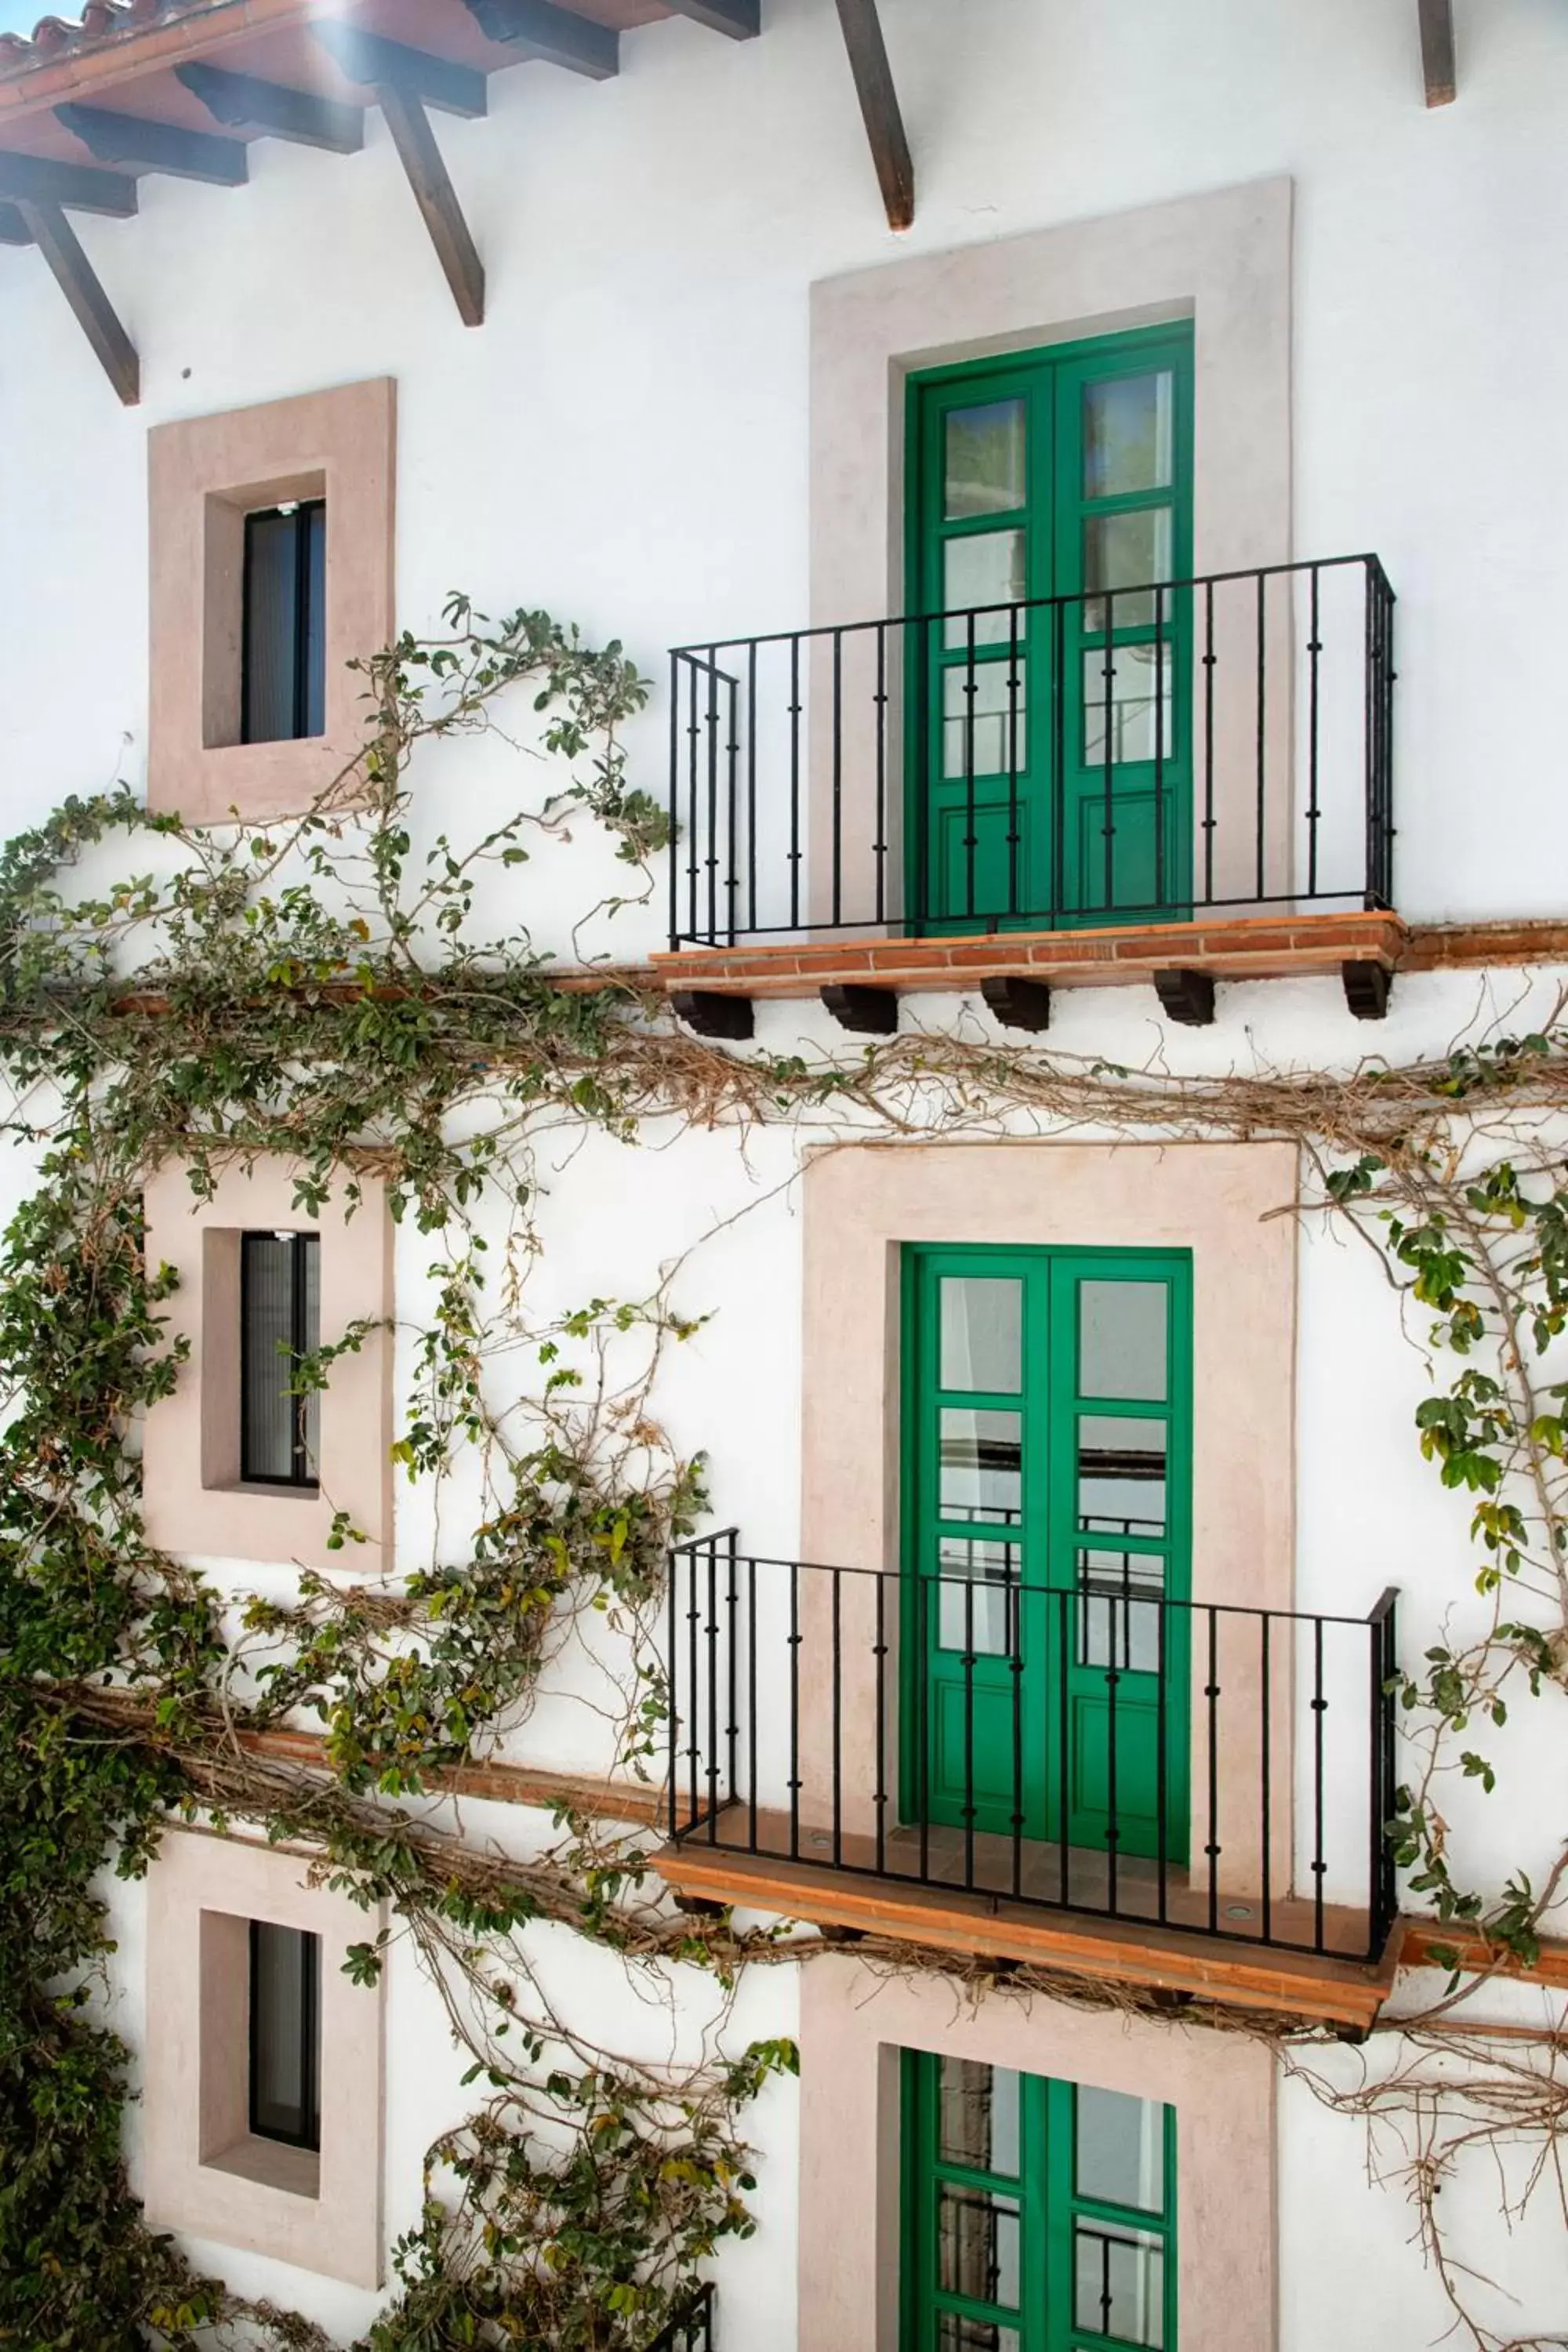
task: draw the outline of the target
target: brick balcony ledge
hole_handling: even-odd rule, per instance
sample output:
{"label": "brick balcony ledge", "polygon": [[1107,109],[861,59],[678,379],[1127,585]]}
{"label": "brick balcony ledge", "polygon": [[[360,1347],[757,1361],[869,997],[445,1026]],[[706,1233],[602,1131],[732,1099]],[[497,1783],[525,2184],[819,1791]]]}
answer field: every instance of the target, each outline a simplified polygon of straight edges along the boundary
{"label": "brick balcony ledge", "polygon": [[[857,937],[678,950],[652,959],[658,981],[685,1013],[684,998],[800,999],[839,989],[872,991],[886,998],[917,991],[982,990],[1001,1019],[1044,1013],[1043,1000],[1032,992],[1053,988],[1153,984],[1172,1018],[1196,1024],[1212,1017],[1214,982],[1328,974],[1342,977],[1352,1012],[1363,1018],[1379,1018],[1386,1006],[1389,979],[1408,955],[1412,935],[1398,916],[1386,912],[1340,911],[1309,915],[1198,918],[1191,920],[1132,926],[918,938]],[[1020,1016],[1013,1025],[1039,1026],[1043,1021]],[[695,1025],[702,1025],[703,1004],[697,1003]],[[1008,984],[1032,982],[1033,990],[1015,991]]]}

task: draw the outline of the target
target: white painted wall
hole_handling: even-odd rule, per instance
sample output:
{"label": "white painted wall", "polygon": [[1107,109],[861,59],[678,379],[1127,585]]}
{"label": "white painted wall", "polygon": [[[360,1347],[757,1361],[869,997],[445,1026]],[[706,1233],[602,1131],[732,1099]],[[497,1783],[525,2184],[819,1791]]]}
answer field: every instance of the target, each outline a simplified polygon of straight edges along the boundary
{"label": "white painted wall", "polygon": [[[1568,25],[1556,0],[1458,0],[1461,101],[1426,113],[1407,0],[886,0],[886,28],[921,172],[920,220],[903,240],[885,230],[828,0],[766,0],[767,37],[742,47],[677,22],[626,37],[620,82],[595,88],[537,67],[497,77],[488,122],[438,121],[438,135],[489,268],[489,320],[478,334],[459,327],[378,118],[354,160],[263,144],[245,193],[147,181],[137,223],[80,220],[79,231],[142,354],[144,404],[121,414],[36,255],[0,248],[0,824],[11,832],[68,793],[142,774],[146,715],[145,429],[153,423],[386,372],[399,379],[399,618],[426,628],[454,585],[492,606],[539,602],[626,645],[655,673],[668,644],[806,619],[806,290],[819,277],[1285,171],[1297,182],[1296,548],[1302,554],[1378,550],[1400,594],[1397,899],[1415,918],[1562,912],[1568,815],[1548,680],[1561,670],[1562,430],[1568,317],[1555,293],[1568,224],[1560,132],[1568,102]],[[710,1454],[715,1510],[760,1550],[789,1553],[799,1534],[799,1153],[810,1135],[687,1136],[662,1153],[591,1139],[559,1166],[544,1212],[539,1303],[646,1291],[652,1270],[743,1209],[682,1271],[678,1303],[716,1318],[671,1360],[658,1400],[676,1443]],[[1356,1611],[1398,1582],[1406,1655],[1416,1655],[1467,1580],[1466,1510],[1415,1457],[1410,1423],[1425,1375],[1371,1257],[1316,1228],[1301,1244],[1299,1605]],[[1358,2133],[1289,2086],[1281,2102],[1282,2352],[1435,2343],[1446,2321],[1395,2190],[1368,2185]],[[1330,982],[1225,988],[1212,1032],[1172,1033],[1142,991],[1060,997],[1051,1035],[1063,1050],[1202,1071],[1435,1052],[1476,1019],[1522,1027],[1563,976],[1402,980],[1384,1029],[1354,1029]],[[763,2230],[721,2262],[724,2347],[784,2352],[794,2344],[794,2096],[780,2087],[757,2110]],[[1552,1701],[1494,1739],[1507,1797],[1455,1796],[1457,1867],[1545,1866],[1560,1835],[1561,1738]],[[387,2197],[394,2228],[413,2218],[420,2152],[464,2104],[436,2007],[400,1958],[391,1979]],[[1507,2240],[1484,2170],[1450,2192],[1474,2260],[1510,2284],[1522,2326],[1559,2323],[1563,2241],[1542,2223]],[[463,803],[481,823],[518,799],[515,755],[479,744],[447,757],[416,821],[432,831]],[[584,840],[566,892],[546,856],[497,906],[563,947],[561,919],[625,872]],[[517,1748],[562,1767],[603,1765],[603,1733],[569,1667]],[[196,2248],[241,2285],[295,2302],[345,2336],[364,2323],[365,2300],[268,2263]],[[662,2051],[665,2021],[574,1946],[583,2000],[607,2039]],[[140,2040],[140,1891],[114,1885],[119,2016]],[[790,2031],[794,1986],[785,1969],[749,1986],[734,2032]],[[843,1042],[809,1007],[762,1010],[760,1048]],[[663,712],[635,731],[636,781],[663,791]],[[978,1006],[913,999],[905,1019],[993,1034]],[[658,945],[658,908],[595,934],[623,955]],[[426,1556],[429,1523],[416,1495],[399,1523],[405,1560]],[[495,1808],[464,1807],[474,1834],[521,1834]],[[398,1280],[412,1297],[428,1249],[403,1240]]]}
{"label": "white painted wall", "polygon": [[[264,142],[243,193],[149,179],[136,223],[81,219],[79,232],[143,357],[143,406],[121,414],[37,255],[0,248],[0,697],[11,716],[10,797],[18,816],[114,772],[140,773],[145,720],[143,448],[149,424],[387,371],[400,379],[399,608],[410,625],[432,624],[444,589],[548,604],[657,664],[668,644],[805,620],[805,293],[813,279],[914,249],[938,250],[1281,171],[1297,179],[1297,551],[1380,551],[1400,595],[1399,900],[1415,916],[1555,911],[1565,817],[1542,685],[1560,667],[1554,583],[1563,529],[1552,469],[1568,324],[1551,294],[1568,216],[1558,152],[1568,54],[1556,0],[1458,0],[1461,100],[1432,114],[1422,107],[1413,9],[1395,0],[887,0],[888,35],[921,175],[918,225],[904,239],[885,230],[828,0],[769,0],[766,38],[738,46],[677,21],[626,37],[621,79],[597,87],[535,65],[495,77],[488,121],[439,121],[439,137],[489,273],[489,319],[479,332],[460,327],[379,120],[350,160]],[[644,781],[663,789],[663,733],[656,718],[637,739]],[[1523,860],[1492,819],[1506,806],[1532,848]]]}

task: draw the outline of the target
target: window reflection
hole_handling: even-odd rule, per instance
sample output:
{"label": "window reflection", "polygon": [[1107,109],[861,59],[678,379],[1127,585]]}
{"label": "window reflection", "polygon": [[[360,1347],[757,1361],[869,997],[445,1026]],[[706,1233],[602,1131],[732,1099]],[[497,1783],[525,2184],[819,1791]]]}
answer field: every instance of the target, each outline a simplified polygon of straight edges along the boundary
{"label": "window reflection", "polygon": [[945,422],[944,515],[951,520],[1012,511],[1024,505],[1026,495],[1025,403],[1019,398],[951,411]]}
{"label": "window reflection", "polygon": [[1016,1279],[944,1277],[940,1282],[940,1384],[943,1390],[1007,1394],[1019,1392],[1022,1385],[1022,1283]]}
{"label": "window reflection", "polygon": [[1164,1562],[1159,1556],[1096,1550],[1079,1554],[1079,1662],[1085,1665],[1125,1672],[1159,1672],[1162,1662],[1162,1633],[1158,1601],[1164,1591]]}
{"label": "window reflection", "polygon": [[1021,2078],[1017,2073],[970,2060],[943,2056],[940,2061],[939,2092],[941,2153],[944,2159],[979,2170],[1016,2178],[1019,2170]]}
{"label": "window reflection", "polygon": [[943,550],[944,612],[959,616],[948,621],[943,638],[948,650],[963,650],[972,643],[977,647],[1010,644],[1016,628],[1021,634],[1023,624],[1005,611],[973,611],[977,608],[1021,603],[1026,595],[1025,535],[1020,529],[965,535],[948,540]]}
{"label": "window reflection", "polygon": [[940,1414],[940,1476],[939,1507],[943,1516],[1016,1525],[1022,1519],[1022,1420],[1019,1412],[945,1407]]}
{"label": "window reflection", "polygon": [[1149,1419],[1080,1415],[1078,1423],[1078,1503],[1080,1526],[1083,1529],[1160,1537],[1166,1532],[1166,1468],[1168,1433],[1165,1423]]}
{"label": "window reflection", "polygon": [[1156,2214],[1163,2210],[1165,2109],[1160,2104],[1089,2086],[1079,2086],[1075,2099],[1075,2170],[1079,2195]]}
{"label": "window reflection", "polygon": [[1027,760],[1026,719],[1026,666],[1021,656],[1016,662],[1010,653],[1000,659],[951,665],[943,673],[943,775],[948,779],[1011,773],[1025,769]]}
{"label": "window reflection", "polygon": [[1086,650],[1082,656],[1084,758],[1089,763],[1117,764],[1153,761],[1157,744],[1161,758],[1170,760],[1173,750],[1173,650],[1167,642],[1102,646]]}
{"label": "window reflection", "polygon": [[1083,399],[1084,497],[1092,499],[1170,488],[1173,478],[1173,375],[1168,369],[1149,373],[1109,379],[1085,386]]}
{"label": "window reflection", "polygon": [[[1098,593],[1102,590],[1136,590],[1169,581],[1172,576],[1172,509],[1161,507],[1086,518],[1083,528],[1083,586],[1089,596],[1084,607],[1084,628],[1096,634],[1107,626],[1107,607]],[[1173,599],[1146,594],[1118,594],[1112,614],[1116,628],[1143,627],[1170,621]]]}
{"label": "window reflection", "polygon": [[938,2315],[937,2352],[1021,2352],[1021,2338],[1016,2329],[993,2321],[946,2312]]}
{"label": "window reflection", "polygon": [[1084,1279],[1079,1286],[1079,1393],[1084,1397],[1160,1402],[1167,1398],[1167,1337],[1168,1295],[1165,1283]]}
{"label": "window reflection", "polygon": [[1163,2346],[1163,2248],[1160,2240],[1152,2234],[1079,2219],[1074,2227],[1075,2320],[1079,2328],[1135,2346],[1159,2347]]}
{"label": "window reflection", "polygon": [[1016,1595],[1020,1547],[994,1541],[944,1536],[939,1541],[940,1599],[939,1603],[939,1643],[945,1649],[964,1650],[979,1655],[1012,1655],[1016,1648]]}
{"label": "window reflection", "polygon": [[938,2241],[940,2284],[944,2292],[1009,2308],[1016,2308],[1019,2301],[1020,2209],[1016,2199],[987,2191],[959,2188],[944,2182],[939,2189]]}

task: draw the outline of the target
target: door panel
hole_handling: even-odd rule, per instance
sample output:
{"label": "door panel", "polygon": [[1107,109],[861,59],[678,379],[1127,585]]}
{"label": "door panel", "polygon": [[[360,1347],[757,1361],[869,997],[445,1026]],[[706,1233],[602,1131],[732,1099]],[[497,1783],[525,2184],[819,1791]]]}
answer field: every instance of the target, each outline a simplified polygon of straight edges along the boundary
{"label": "door panel", "polygon": [[1155,1605],[1187,1599],[1190,1509],[1190,1262],[1180,1253],[910,1247],[905,1261],[903,1782],[905,1817],[985,1834],[1051,1840],[1180,1863],[1186,1859],[1189,1632],[1186,1610]]}
{"label": "door panel", "polygon": [[914,928],[954,930],[1092,921],[1120,913],[1175,917],[1189,911],[1192,866],[1190,595],[1165,583],[1191,572],[1191,331],[1164,328],[913,377],[910,387],[908,611],[917,615],[908,645],[907,900]]}

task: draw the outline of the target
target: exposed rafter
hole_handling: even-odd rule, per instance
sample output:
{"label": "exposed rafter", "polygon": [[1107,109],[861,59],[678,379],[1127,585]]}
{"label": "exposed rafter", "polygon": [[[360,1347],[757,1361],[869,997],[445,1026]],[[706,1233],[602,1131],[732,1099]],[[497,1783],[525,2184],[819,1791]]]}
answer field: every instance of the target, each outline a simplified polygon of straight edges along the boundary
{"label": "exposed rafter", "polygon": [[342,153],[358,152],[363,141],[363,109],[255,77],[194,61],[174,66],[174,76],[216,121],[237,128],[248,128],[292,142]]}
{"label": "exposed rafter", "polygon": [[713,30],[738,39],[756,37],[761,28],[761,0],[666,0],[671,10]]}
{"label": "exposed rafter", "polygon": [[140,368],[138,355],[62,210],[57,204],[24,198],[15,207],[31,242],[37,245],[123,405],[134,405],[140,401]]}
{"label": "exposed rafter", "polygon": [[310,29],[348,80],[373,89],[393,86],[425,104],[462,118],[480,118],[487,113],[486,76],[460,64],[328,18],[313,21]]}
{"label": "exposed rafter", "polygon": [[527,58],[547,62],[597,80],[611,79],[619,72],[619,34],[554,4],[554,0],[465,0],[470,13],[489,39],[513,47]]}
{"label": "exposed rafter", "polygon": [[127,166],[226,186],[244,185],[247,178],[247,160],[244,142],[89,105],[68,102],[55,106],[55,117],[100,163]]}
{"label": "exposed rafter", "polygon": [[316,22],[311,29],[347,79],[374,89],[462,320],[470,327],[483,323],[485,291],[484,269],[424,109],[428,105],[468,119],[482,116],[488,111],[485,76],[446,59],[328,19]]}
{"label": "exposed rafter", "polygon": [[28,203],[94,212],[114,217],[129,217],[137,212],[136,181],[117,173],[0,150],[0,202]]}
{"label": "exposed rafter", "polygon": [[899,231],[911,226],[915,213],[915,181],[913,165],[885,46],[876,0],[837,0],[837,11],[889,226]]}
{"label": "exposed rafter", "polygon": [[1453,102],[1457,94],[1457,83],[1452,0],[1418,0],[1420,37],[1426,106],[1432,108]]}
{"label": "exposed rafter", "polygon": [[31,245],[33,241],[31,234],[18,208],[12,203],[0,204],[0,245],[21,247]]}
{"label": "exposed rafter", "polygon": [[463,323],[473,328],[484,323],[485,272],[420,99],[393,83],[378,87],[378,100]]}

